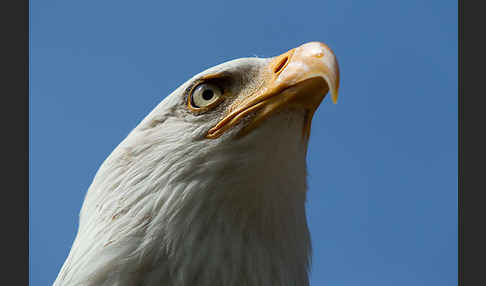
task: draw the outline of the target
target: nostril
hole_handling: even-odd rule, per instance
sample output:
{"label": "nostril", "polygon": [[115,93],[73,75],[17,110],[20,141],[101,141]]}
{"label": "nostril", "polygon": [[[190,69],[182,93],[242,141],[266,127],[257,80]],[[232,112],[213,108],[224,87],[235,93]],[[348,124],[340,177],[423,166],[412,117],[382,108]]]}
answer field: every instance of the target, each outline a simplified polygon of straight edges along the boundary
{"label": "nostril", "polygon": [[274,71],[274,73],[277,73],[281,71],[281,70],[286,64],[288,60],[288,58],[286,55],[279,63],[276,67]]}

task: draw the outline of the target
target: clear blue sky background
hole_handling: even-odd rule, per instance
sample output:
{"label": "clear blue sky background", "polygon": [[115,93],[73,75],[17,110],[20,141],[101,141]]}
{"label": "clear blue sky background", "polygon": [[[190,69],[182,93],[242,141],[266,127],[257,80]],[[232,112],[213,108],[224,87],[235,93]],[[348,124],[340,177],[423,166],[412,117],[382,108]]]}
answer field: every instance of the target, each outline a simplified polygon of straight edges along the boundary
{"label": "clear blue sky background", "polygon": [[308,156],[309,176],[308,216],[314,248],[311,285],[368,285],[372,286],[457,285],[457,2],[449,0],[425,1],[414,0],[400,1],[357,0],[315,1],[109,1],[33,0],[30,4],[30,245],[30,285],[50,285],[54,280],[69,251],[77,230],[78,214],[85,194],[99,166],[124,137],[169,93],[196,73],[227,60],[255,55],[265,57],[277,55],[308,41],[326,42],[336,52],[341,68],[341,84],[339,104],[333,106],[328,97],[315,115]]}

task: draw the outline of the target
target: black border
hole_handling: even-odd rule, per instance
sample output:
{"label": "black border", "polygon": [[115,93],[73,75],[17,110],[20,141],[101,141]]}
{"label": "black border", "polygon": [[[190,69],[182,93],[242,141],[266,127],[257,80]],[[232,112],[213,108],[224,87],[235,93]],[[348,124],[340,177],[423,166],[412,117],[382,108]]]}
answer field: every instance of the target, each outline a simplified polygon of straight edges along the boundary
{"label": "black border", "polygon": [[485,178],[486,144],[486,131],[485,104],[482,104],[485,98],[484,73],[486,65],[485,60],[486,46],[484,42],[484,11],[479,4],[475,7],[472,3],[481,3],[468,1],[466,6],[464,1],[458,1],[459,14],[458,47],[459,51],[458,80],[459,95],[458,100],[458,148],[458,181],[459,185],[458,196],[458,279],[459,285],[486,285],[485,273],[486,269],[486,237],[485,233],[486,227],[485,201],[481,198],[486,190]]}
{"label": "black border", "polygon": [[0,216],[2,220],[2,226],[1,237],[4,254],[2,274],[2,284],[9,285],[28,285],[29,281],[28,263],[29,253],[28,227],[29,217],[28,198],[29,176],[28,162],[29,143],[28,112],[29,108],[28,101],[28,79],[29,71],[28,67],[29,57],[28,51],[29,29],[29,0],[24,0],[18,1],[2,1],[0,5],[1,36],[1,81],[2,91],[1,95],[2,101],[2,134],[1,138],[2,148],[2,206],[0,210]]}

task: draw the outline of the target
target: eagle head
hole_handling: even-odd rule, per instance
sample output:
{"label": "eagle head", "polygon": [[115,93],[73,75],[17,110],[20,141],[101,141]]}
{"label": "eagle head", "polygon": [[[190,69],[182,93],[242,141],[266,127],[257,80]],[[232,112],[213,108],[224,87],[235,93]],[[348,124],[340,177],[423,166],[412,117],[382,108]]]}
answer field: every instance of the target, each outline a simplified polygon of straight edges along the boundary
{"label": "eagle head", "polygon": [[311,244],[305,214],[306,180],[306,153],[313,115],[328,92],[336,103],[339,84],[339,69],[334,53],[323,43],[309,42],[273,58],[241,58],[212,67],[194,76],[165,98],[119,145],[102,164],[89,188],[81,210],[78,233],[69,254],[54,285],[165,285],[169,286],[196,285],[228,286],[235,285],[308,285],[308,272]]}

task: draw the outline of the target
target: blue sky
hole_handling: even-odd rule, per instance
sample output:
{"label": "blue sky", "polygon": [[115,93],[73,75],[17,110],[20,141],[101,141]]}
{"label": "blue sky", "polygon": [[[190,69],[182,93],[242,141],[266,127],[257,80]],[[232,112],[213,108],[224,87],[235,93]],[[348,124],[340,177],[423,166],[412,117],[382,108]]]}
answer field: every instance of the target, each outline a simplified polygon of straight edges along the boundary
{"label": "blue sky", "polygon": [[29,267],[30,285],[49,285],[53,282],[69,251],[77,230],[78,214],[85,194],[99,166],[118,144],[165,96],[196,73],[230,59],[250,56],[271,57],[309,41],[323,41],[335,51],[341,68],[341,85],[339,103],[333,106],[328,97],[314,116],[308,155],[309,178],[308,215],[314,251],[310,285],[395,285],[457,285],[457,60],[457,2],[448,0],[432,1],[380,1],[376,0],[302,1],[72,1],[32,0],[30,4],[30,182]]}

